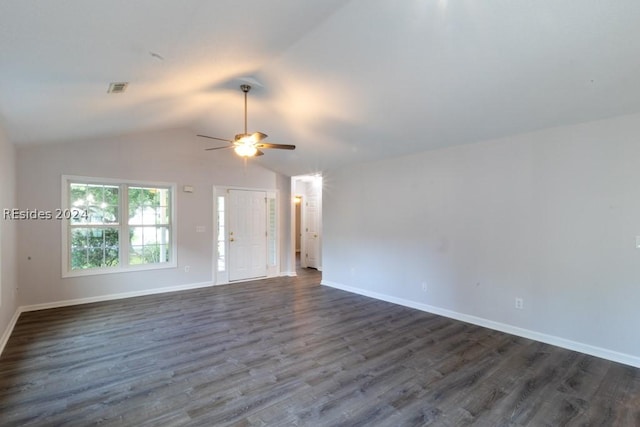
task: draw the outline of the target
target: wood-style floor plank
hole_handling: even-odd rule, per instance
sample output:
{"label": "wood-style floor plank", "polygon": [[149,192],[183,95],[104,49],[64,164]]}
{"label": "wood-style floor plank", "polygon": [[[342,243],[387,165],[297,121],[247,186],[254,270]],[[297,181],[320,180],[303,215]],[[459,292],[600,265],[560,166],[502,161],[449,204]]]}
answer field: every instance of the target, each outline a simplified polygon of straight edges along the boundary
{"label": "wood-style floor plank", "polygon": [[0,426],[269,426],[273,425],[312,426],[467,426],[640,426],[640,370],[582,354],[319,285],[319,272],[303,269],[297,278],[282,278],[25,313],[21,315],[0,359]]}

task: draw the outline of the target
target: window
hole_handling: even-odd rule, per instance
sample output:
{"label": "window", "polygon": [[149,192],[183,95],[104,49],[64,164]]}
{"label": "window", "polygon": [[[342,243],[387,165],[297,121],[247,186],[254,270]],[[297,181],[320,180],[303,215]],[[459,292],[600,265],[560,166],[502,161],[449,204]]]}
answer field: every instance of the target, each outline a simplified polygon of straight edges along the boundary
{"label": "window", "polygon": [[120,191],[119,186],[70,182],[69,186],[70,238],[70,270],[79,270],[104,267],[114,267],[120,264],[119,238],[120,234],[120,217],[119,213],[120,199],[119,195]]}
{"label": "window", "polygon": [[129,265],[166,263],[170,261],[171,256],[170,243],[170,204],[171,192],[169,188],[128,187],[129,241],[130,246],[129,257]]}
{"label": "window", "polygon": [[137,269],[176,267],[173,200],[175,192],[174,185],[152,183],[123,183],[106,179],[74,177],[63,177],[63,202],[66,207],[63,228],[63,276],[119,272]]}
{"label": "window", "polygon": [[277,264],[277,239],[276,232],[277,228],[276,217],[276,203],[275,194],[270,194],[267,200],[267,263],[269,267],[275,267]]}
{"label": "window", "polygon": [[226,244],[225,217],[225,196],[217,196],[217,215],[216,219],[217,227],[217,271],[222,272],[226,270],[226,250],[225,252]]}

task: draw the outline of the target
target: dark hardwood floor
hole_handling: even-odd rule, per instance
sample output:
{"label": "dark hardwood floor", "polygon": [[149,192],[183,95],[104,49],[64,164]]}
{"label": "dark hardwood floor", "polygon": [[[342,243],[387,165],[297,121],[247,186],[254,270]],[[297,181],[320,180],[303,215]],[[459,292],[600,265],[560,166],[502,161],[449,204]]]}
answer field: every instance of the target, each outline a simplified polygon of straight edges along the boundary
{"label": "dark hardwood floor", "polygon": [[282,278],[25,313],[20,318],[0,360],[0,426],[84,426],[88,425],[161,426],[284,426],[288,425],[407,426],[429,425],[440,426],[640,426],[640,370],[563,349],[318,285],[320,273],[304,269],[298,278]]}

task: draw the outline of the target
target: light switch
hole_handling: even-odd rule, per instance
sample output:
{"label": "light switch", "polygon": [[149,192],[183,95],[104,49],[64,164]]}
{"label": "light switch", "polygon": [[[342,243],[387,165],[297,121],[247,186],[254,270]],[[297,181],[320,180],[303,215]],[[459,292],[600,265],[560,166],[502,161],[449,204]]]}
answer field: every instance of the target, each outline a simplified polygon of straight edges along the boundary
{"label": "light switch", "polygon": [[636,248],[639,249],[640,249],[640,236],[636,236]]}

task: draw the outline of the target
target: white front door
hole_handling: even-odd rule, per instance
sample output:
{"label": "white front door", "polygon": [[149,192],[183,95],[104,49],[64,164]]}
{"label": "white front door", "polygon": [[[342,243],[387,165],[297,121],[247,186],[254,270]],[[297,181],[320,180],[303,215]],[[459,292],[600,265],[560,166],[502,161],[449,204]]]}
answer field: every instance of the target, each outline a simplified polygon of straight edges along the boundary
{"label": "white front door", "polygon": [[229,226],[228,230],[229,248],[229,281],[235,281],[263,277],[267,275],[266,257],[267,251],[266,206],[266,192],[260,191],[229,190]]}

